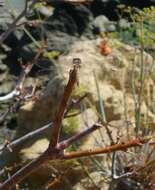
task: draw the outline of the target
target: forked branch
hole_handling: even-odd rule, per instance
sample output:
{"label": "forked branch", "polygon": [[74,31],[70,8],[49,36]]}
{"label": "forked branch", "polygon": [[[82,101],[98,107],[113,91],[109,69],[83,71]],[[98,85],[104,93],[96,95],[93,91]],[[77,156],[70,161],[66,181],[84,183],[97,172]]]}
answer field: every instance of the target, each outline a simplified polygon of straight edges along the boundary
{"label": "forked branch", "polygon": [[[73,152],[65,152],[66,148],[87,135],[88,135],[99,128],[103,126],[99,124],[94,124],[94,125],[71,137],[64,141],[60,142],[59,141],[60,132],[61,128],[61,124],[64,117],[68,102],[72,92],[74,86],[77,80],[77,72],[78,68],[76,64],[74,64],[74,67],[71,71],[69,76],[69,80],[65,88],[62,100],[54,121],[53,123],[53,127],[52,136],[49,146],[45,152],[40,156],[22,168],[13,175],[0,186],[0,190],[9,190],[28,176],[35,170],[44,163],[50,160],[63,160],[79,158],[81,157],[108,153],[118,151],[125,151],[129,148],[137,146],[140,146],[149,141],[149,138],[141,138],[124,142],[119,144],[114,144],[110,146],[94,149],[85,150],[81,151]],[[23,141],[25,140],[24,138]]]}
{"label": "forked branch", "polygon": [[49,148],[39,157],[28,164],[24,167],[22,168],[18,171],[1,185],[0,188],[0,190],[9,190],[28,176],[40,166],[47,161],[52,160],[60,160],[73,159],[82,157],[95,155],[100,154],[110,153],[116,151],[125,151],[129,148],[139,146],[141,146],[149,141],[149,139],[147,138],[140,138],[138,139],[132,140],[127,142],[113,145],[102,148],[98,148],[94,150],[91,149],[89,150],[75,152],[65,153],[60,149],[55,150],[57,149],[52,148],[53,151],[49,150]]}
{"label": "forked branch", "polygon": [[27,63],[26,65],[22,65],[21,63],[22,70],[20,74],[19,78],[15,87],[13,91],[8,94],[4,96],[0,96],[0,101],[6,101],[11,99],[15,97],[18,97],[21,93],[24,87],[24,83],[27,76],[29,74],[33,67],[37,62],[39,58],[43,53],[46,47],[46,46],[44,43],[43,45],[38,51],[32,61]]}

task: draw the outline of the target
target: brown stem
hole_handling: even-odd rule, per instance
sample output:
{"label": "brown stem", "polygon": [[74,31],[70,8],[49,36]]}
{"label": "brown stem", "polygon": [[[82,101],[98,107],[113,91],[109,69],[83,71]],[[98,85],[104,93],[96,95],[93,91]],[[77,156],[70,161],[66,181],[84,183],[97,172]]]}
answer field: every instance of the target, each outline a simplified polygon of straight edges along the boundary
{"label": "brown stem", "polygon": [[73,88],[77,80],[77,67],[73,67],[75,68],[72,70],[71,70],[68,83],[65,88],[63,98],[60,104],[59,109],[57,113],[54,121],[53,124],[52,137],[49,147],[55,147],[57,145],[59,138],[61,126],[62,120],[64,116],[65,111],[67,106],[67,104],[71,95]]}
{"label": "brown stem", "polygon": [[66,148],[75,142],[79,140],[87,135],[88,135],[98,129],[102,127],[102,125],[98,124],[94,124],[94,125],[88,128],[87,128],[81,132],[77,134],[76,134],[70,138],[59,143],[58,146],[59,147],[61,148],[59,149],[64,149]]}
{"label": "brown stem", "polygon": [[[29,133],[28,133],[25,135],[7,144],[4,144],[4,145],[0,147],[0,160],[2,155],[3,157],[4,151],[6,154],[6,152],[11,153],[7,156],[11,156],[11,154],[14,150],[16,148],[19,146],[20,146],[30,139],[34,138],[34,137],[44,133],[51,127],[52,127],[52,123],[48,124],[44,126]],[[10,152],[9,149],[13,150]],[[1,163],[0,166],[1,168]]]}
{"label": "brown stem", "polygon": [[24,87],[24,83],[27,76],[30,72],[32,68],[37,62],[39,58],[43,52],[46,46],[42,46],[38,51],[36,55],[32,61],[32,62],[29,63],[24,66],[22,64],[22,70],[21,72],[18,80],[14,90],[10,93],[4,96],[0,97],[0,101],[4,101],[14,98],[16,96],[17,96],[21,95],[21,91],[22,91]]}
{"label": "brown stem", "polygon": [[129,148],[131,147],[140,146],[145,143],[148,142],[148,139],[134,139],[136,140],[132,140],[128,142],[124,143],[117,144],[105,147],[106,148],[97,148],[94,150],[91,149],[82,151],[72,152],[68,153],[64,153],[64,155],[63,159],[70,159],[79,158],[87,156],[91,156],[93,155],[109,153],[117,151],[125,151]]}
{"label": "brown stem", "polygon": [[36,169],[38,169],[38,165],[39,166],[45,162],[52,159],[56,160],[57,159],[63,160],[70,159],[79,158],[81,157],[94,155],[108,153],[116,151],[126,151],[126,149],[137,146],[141,146],[143,144],[148,142],[150,140],[147,138],[140,138],[142,139],[137,139],[129,141],[129,142],[112,145],[104,148],[98,148],[94,150],[88,150],[75,152],[65,153],[62,151],[61,150],[50,147],[38,158],[34,160],[18,171],[1,185],[0,188],[0,190],[8,190],[20,182],[33,172]]}
{"label": "brown stem", "polygon": [[30,72],[32,69],[32,68],[37,62],[40,56],[43,54],[44,50],[46,47],[44,44],[38,51],[36,55],[35,56],[32,61],[25,66],[21,66],[23,67],[23,69],[19,77],[19,79],[16,86],[17,90],[18,88],[21,89],[23,88],[23,85],[27,76]]}

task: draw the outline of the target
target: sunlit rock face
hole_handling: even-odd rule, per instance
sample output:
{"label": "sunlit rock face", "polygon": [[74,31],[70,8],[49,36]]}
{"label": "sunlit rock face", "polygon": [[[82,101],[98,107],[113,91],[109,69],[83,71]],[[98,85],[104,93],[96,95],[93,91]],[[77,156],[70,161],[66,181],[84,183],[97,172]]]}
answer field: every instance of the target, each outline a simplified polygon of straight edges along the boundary
{"label": "sunlit rock face", "polygon": [[[18,121],[19,127],[17,131],[18,136],[22,135],[39,127],[51,121],[54,117],[60,103],[65,85],[66,85],[69,75],[69,71],[73,68],[72,62],[73,58],[80,58],[82,62],[78,74],[79,82],[79,86],[76,86],[73,94],[73,98],[77,98],[87,93],[89,94],[85,100],[80,103],[82,104],[74,109],[81,112],[80,116],[85,115],[86,109],[93,110],[87,113],[89,118],[89,114],[93,115],[91,123],[96,122],[98,117],[94,111],[94,107],[99,113],[101,109],[100,102],[103,102],[103,108],[105,117],[108,122],[120,121],[125,122],[126,119],[135,126],[135,102],[134,98],[138,98],[139,89],[140,83],[137,79],[140,72],[140,51],[132,47],[113,39],[108,41],[108,45],[111,47],[112,51],[109,55],[105,56],[102,55],[99,48],[99,45],[103,39],[98,39],[96,40],[85,40],[77,41],[71,46],[70,51],[67,55],[61,55],[54,67],[51,71],[51,75],[47,86],[39,100],[30,102],[23,106],[20,111]],[[144,126],[146,113],[152,127],[154,127],[155,121],[153,105],[148,107],[149,103],[153,102],[154,92],[154,67],[152,64],[152,57],[144,52],[144,69],[147,77],[144,84],[144,92],[145,94],[142,100],[141,107],[141,115],[142,121],[141,125]],[[83,123],[78,114],[70,121],[66,119],[64,121],[64,125],[70,126],[65,123],[72,123],[74,132],[81,130],[90,119],[85,119],[88,121]],[[133,92],[133,79],[135,84],[135,92]],[[84,105],[84,109],[79,108]],[[46,134],[44,137],[51,136]],[[74,129],[74,125],[76,126],[76,130]]]}

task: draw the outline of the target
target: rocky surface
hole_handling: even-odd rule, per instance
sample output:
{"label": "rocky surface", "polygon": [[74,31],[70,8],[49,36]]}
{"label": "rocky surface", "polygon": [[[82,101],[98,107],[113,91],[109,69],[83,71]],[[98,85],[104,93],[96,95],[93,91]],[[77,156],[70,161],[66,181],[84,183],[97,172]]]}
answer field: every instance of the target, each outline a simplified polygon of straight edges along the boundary
{"label": "rocky surface", "polygon": [[[107,120],[110,121],[123,119],[124,107],[124,101],[128,101],[127,102],[127,108],[128,117],[130,118],[134,117],[130,114],[134,112],[134,104],[132,96],[132,85],[131,81],[132,71],[133,64],[135,64],[135,69],[134,74],[138,77],[140,70],[140,51],[135,49],[116,40],[109,40],[108,43],[112,50],[112,53],[107,56],[102,56],[98,47],[98,44],[101,39],[97,40],[76,42],[72,47],[70,53],[66,56],[61,56],[59,60],[60,64],[64,67],[64,70],[68,72],[72,58],[77,57],[82,60],[82,67],[80,71],[80,77],[81,85],[85,86],[87,92],[89,92],[92,96],[93,101],[98,105],[98,96],[95,83],[94,74],[96,75],[102,99],[103,99],[105,108],[105,112],[107,116]],[[151,76],[149,68],[150,68],[152,63],[152,57],[148,54],[144,53],[144,68],[146,76],[150,75],[149,76],[150,79],[146,78],[145,88],[145,92],[151,98],[152,95],[149,93],[153,90],[154,76],[154,68],[152,68],[152,72]],[[147,103],[148,102],[143,102],[142,107],[145,108]],[[145,109],[141,109],[145,111],[144,115],[146,114]],[[135,80],[137,83],[136,85],[140,84]],[[124,100],[124,94],[126,99]],[[145,98],[145,100],[149,97]]]}

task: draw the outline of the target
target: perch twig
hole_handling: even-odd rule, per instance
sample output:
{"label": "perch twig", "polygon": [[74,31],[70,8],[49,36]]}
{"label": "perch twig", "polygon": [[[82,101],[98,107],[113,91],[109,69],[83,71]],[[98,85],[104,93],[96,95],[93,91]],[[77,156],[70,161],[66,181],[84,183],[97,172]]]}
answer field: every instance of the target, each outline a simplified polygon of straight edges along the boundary
{"label": "perch twig", "polygon": [[149,140],[148,138],[138,138],[140,139],[131,140],[124,143],[115,144],[110,146],[108,146],[104,148],[97,148],[94,150],[91,149],[87,150],[80,151],[74,152],[65,153],[63,158],[66,159],[70,159],[79,158],[87,156],[91,156],[93,155],[109,153],[117,151],[125,151],[129,148],[133,147],[140,146],[143,144],[147,143]]}
{"label": "perch twig", "polygon": [[75,65],[73,70],[70,71],[69,79],[68,83],[65,88],[62,100],[60,104],[59,109],[56,115],[55,119],[53,123],[52,133],[52,137],[49,147],[55,147],[57,144],[59,140],[59,138],[61,127],[62,120],[64,116],[66,110],[67,104],[71,95],[72,91],[74,86],[77,81],[77,69],[78,69],[76,65]]}
{"label": "perch twig", "polygon": [[22,70],[16,85],[13,91],[8,94],[4,96],[2,96],[0,97],[0,101],[6,101],[11,99],[15,97],[20,95],[23,88],[24,83],[27,76],[30,72],[32,69],[32,68],[37,62],[39,58],[42,54],[46,46],[44,44],[38,51],[33,60],[25,65],[22,65]]}
{"label": "perch twig", "polygon": [[65,148],[67,147],[81,138],[87,135],[96,130],[96,129],[101,127],[101,125],[97,124],[96,124],[91,127],[84,130],[80,133],[66,140],[59,143],[59,138],[61,126],[62,119],[64,118],[64,114],[67,106],[68,101],[71,95],[71,93],[76,82],[77,71],[78,67],[77,68],[75,64],[73,70],[71,70],[69,80],[64,91],[63,97],[61,102],[53,124],[53,131],[51,140],[49,146],[45,152],[36,159],[30,162],[30,163],[23,167],[19,170],[3,183],[0,186],[0,190],[9,190],[28,176],[41,165],[46,162],[50,160],[63,160],[79,158],[81,157],[108,153],[118,151],[125,151],[129,148],[137,146],[141,146],[143,144],[148,142],[150,138],[139,138],[122,143],[100,148],[86,150],[74,152],[65,152]]}

